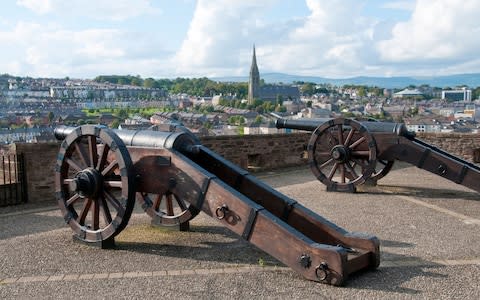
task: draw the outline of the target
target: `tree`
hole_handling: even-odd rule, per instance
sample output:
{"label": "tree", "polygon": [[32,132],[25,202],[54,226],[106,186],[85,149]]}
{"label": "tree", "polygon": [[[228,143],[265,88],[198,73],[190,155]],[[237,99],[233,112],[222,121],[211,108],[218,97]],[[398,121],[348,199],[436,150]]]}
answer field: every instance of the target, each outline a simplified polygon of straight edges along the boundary
{"label": "tree", "polygon": [[259,124],[263,122],[263,117],[259,115],[257,115],[254,121],[255,124]]}
{"label": "tree", "polygon": [[128,111],[125,109],[120,109],[117,114],[117,116],[121,119],[127,119],[129,116]]}
{"label": "tree", "polygon": [[120,124],[119,120],[115,119],[115,121],[114,119],[110,125],[110,128],[114,129],[118,128]]}
{"label": "tree", "polygon": [[364,86],[359,86],[361,87],[358,87],[357,91],[357,95],[360,97],[365,97],[366,95],[366,90]]}
{"label": "tree", "polygon": [[300,88],[300,89],[304,95],[311,95],[315,93],[315,90],[316,84],[312,83],[304,83]]}
{"label": "tree", "polygon": [[277,94],[276,97],[276,104],[282,105],[283,103],[283,96],[279,94]]}
{"label": "tree", "polygon": [[48,120],[50,124],[53,123],[54,117],[55,117],[53,112],[51,111],[49,111],[47,115]]}
{"label": "tree", "polygon": [[152,78],[148,78],[144,80],[143,85],[146,88],[155,88],[157,84],[156,85],[156,81]]}
{"label": "tree", "polygon": [[472,100],[475,99],[480,99],[480,87],[476,87],[476,88],[472,90]]}

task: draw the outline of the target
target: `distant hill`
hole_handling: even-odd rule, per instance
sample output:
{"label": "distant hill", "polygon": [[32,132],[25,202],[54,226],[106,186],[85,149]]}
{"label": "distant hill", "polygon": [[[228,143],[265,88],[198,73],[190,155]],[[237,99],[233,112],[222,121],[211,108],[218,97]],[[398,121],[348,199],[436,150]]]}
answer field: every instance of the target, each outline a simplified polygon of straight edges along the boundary
{"label": "distant hill", "polygon": [[[336,79],[313,76],[309,76],[293,75],[281,73],[265,73],[260,76],[268,83],[290,83],[297,81],[311,82],[320,84],[323,83],[341,86],[348,84],[372,86],[376,86],[386,88],[403,88],[412,85],[418,86],[425,84],[435,87],[453,87],[462,85],[466,85],[472,88],[479,87],[480,85],[480,73],[466,74],[460,74],[443,76],[393,77],[373,77],[363,76],[348,78]],[[248,82],[248,76],[234,76],[232,77],[224,77],[210,78],[213,80],[227,82]]]}

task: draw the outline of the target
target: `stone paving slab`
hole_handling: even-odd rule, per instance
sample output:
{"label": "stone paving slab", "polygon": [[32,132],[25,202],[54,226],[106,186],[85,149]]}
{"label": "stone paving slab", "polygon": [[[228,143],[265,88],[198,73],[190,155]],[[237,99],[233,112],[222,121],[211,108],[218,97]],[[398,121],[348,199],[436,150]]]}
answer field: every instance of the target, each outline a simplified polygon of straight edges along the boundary
{"label": "stone paving slab", "polygon": [[218,224],[216,220],[201,214],[191,222],[191,232],[179,232],[151,227],[147,216],[137,209],[126,229],[116,238],[117,248],[113,250],[104,250],[73,242],[70,229],[66,227],[57,210],[39,209],[24,211],[0,211],[0,299],[66,299],[77,298],[100,299],[109,298],[130,299],[135,298],[230,299],[249,298],[332,299],[347,298],[364,299],[407,298],[450,299],[480,299],[480,200],[476,193],[416,168],[400,165],[379,182],[379,186],[355,194],[327,193],[322,185],[313,178],[307,167],[259,174],[264,181],[347,230],[367,232],[378,236],[381,241],[381,264],[377,271],[355,274],[347,281],[345,287],[333,287],[306,280],[268,255],[239,238]]}

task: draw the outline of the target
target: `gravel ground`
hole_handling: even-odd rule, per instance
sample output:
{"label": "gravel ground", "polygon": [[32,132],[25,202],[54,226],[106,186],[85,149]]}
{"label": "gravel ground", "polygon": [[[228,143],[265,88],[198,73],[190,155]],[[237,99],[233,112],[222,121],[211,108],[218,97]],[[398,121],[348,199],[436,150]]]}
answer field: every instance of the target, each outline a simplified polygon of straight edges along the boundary
{"label": "gravel ground", "polygon": [[307,168],[293,169],[257,174],[262,180],[347,230],[366,232],[376,235],[381,241],[381,267],[375,271],[356,274],[349,279],[344,287],[335,287],[308,281],[267,254],[239,238],[203,213],[191,221],[191,232],[180,232],[150,226],[148,217],[137,209],[127,227],[116,239],[116,249],[104,250],[73,241],[71,232],[56,209],[28,206],[0,208],[0,299],[70,299],[74,298],[107,299],[157,298],[161,297],[191,299],[289,298],[294,299],[383,299],[387,298],[402,299],[480,299],[480,202],[476,193],[413,167],[399,165],[373,188],[365,189],[355,194],[327,193],[322,185],[315,180]]}

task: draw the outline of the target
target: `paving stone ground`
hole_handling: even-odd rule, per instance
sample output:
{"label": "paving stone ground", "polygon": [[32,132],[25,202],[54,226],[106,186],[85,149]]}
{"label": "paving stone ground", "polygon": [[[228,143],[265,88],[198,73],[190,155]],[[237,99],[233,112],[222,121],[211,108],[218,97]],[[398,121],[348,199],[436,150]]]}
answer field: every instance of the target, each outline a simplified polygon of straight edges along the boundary
{"label": "paving stone ground", "polygon": [[340,299],[344,298],[363,299],[480,299],[480,194],[408,165],[397,164],[394,170],[381,180],[377,187],[363,188],[357,194],[347,194],[326,192],[324,186],[315,180],[307,168],[297,168],[257,174],[262,180],[345,229],[371,233],[381,240],[381,264],[378,270],[356,274],[347,281],[344,287],[335,287],[305,280],[295,272],[227,230],[216,221],[202,213],[191,221],[191,232],[179,232],[150,226],[148,216],[136,209],[128,226],[116,239],[116,248],[111,250],[99,249],[73,241],[70,229],[66,227],[56,208],[51,206],[27,205],[0,209],[0,299],[70,299],[74,298],[107,299],[157,298],[161,297],[191,299],[242,299],[248,298],[282,299]]}

